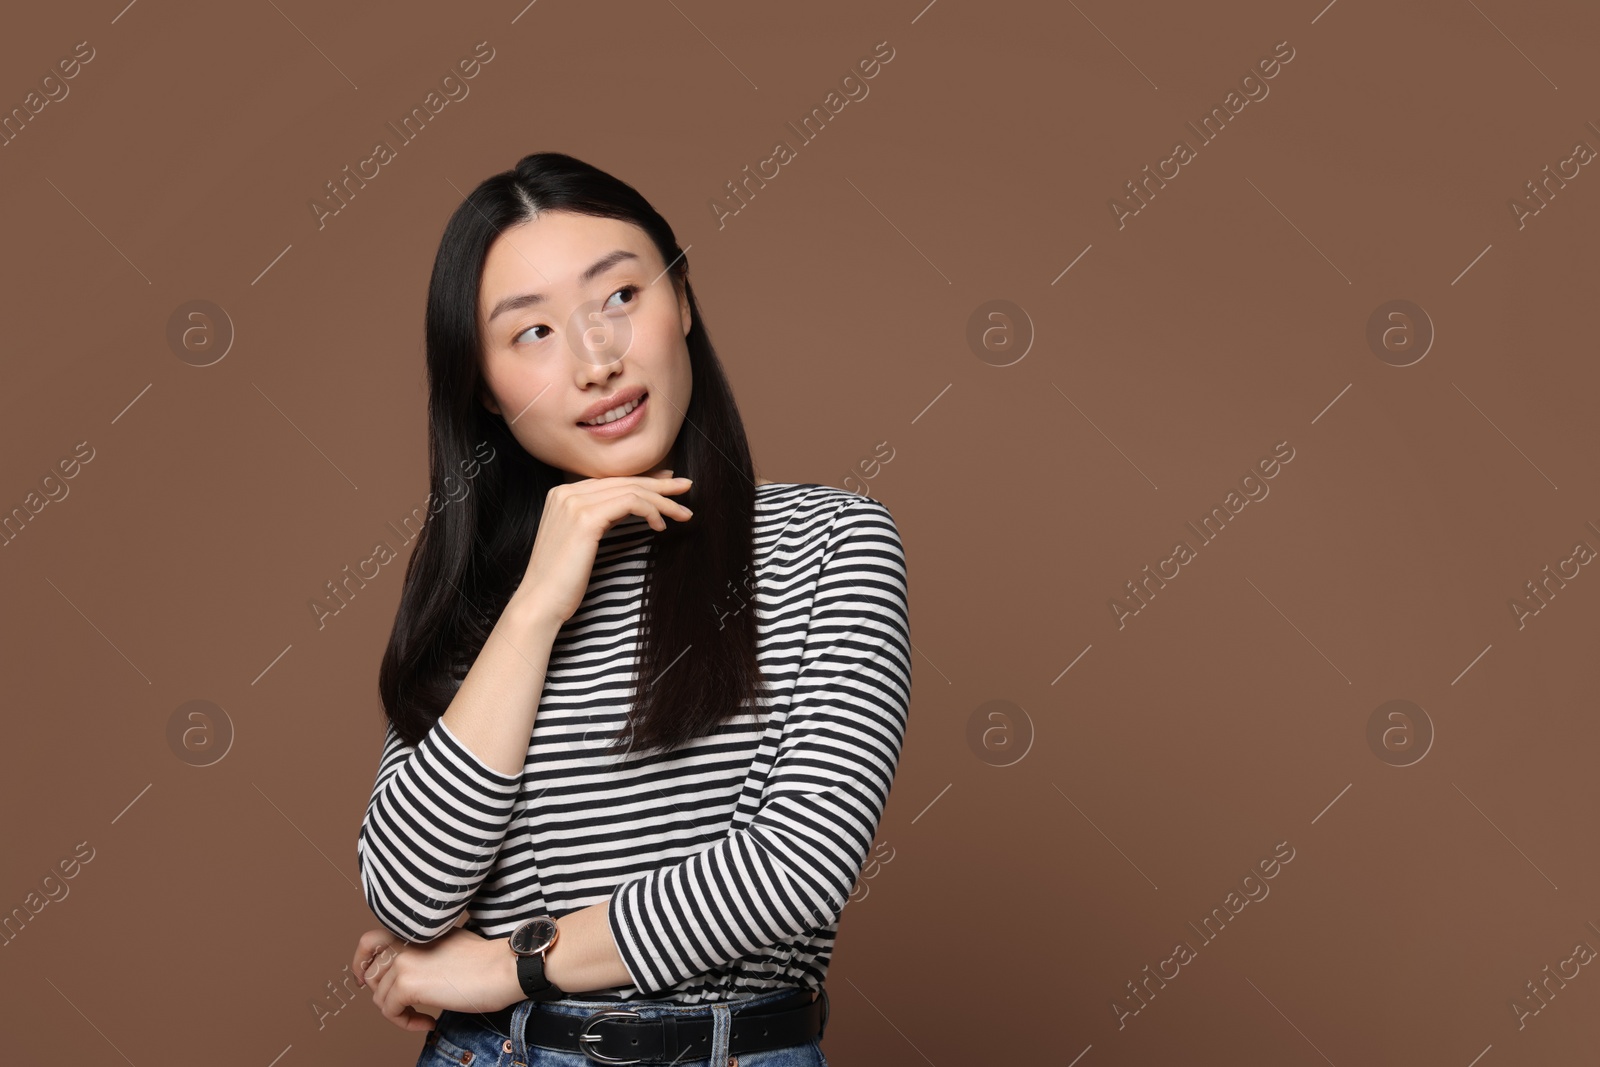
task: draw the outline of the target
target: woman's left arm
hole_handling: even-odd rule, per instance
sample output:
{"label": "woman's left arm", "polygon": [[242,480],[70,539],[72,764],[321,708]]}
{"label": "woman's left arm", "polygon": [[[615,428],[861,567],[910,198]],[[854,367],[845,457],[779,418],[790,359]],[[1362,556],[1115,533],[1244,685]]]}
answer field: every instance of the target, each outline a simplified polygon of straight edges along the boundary
{"label": "woman's left arm", "polygon": [[616,946],[609,924],[610,899],[565,914],[556,922],[560,931],[556,943],[547,953],[545,975],[551,982],[568,994],[581,996],[585,992],[624,986],[631,982],[631,977]]}
{"label": "woman's left arm", "polygon": [[[359,985],[372,987],[374,1002],[384,1016],[403,1029],[432,1029],[438,1009],[485,1013],[499,1010],[524,999],[508,937],[486,938],[460,925],[445,935],[427,943],[396,942],[386,930],[369,930],[359,941],[353,968]],[[557,942],[547,951],[545,975],[555,986],[570,994],[624,985],[631,980],[613,941],[607,920],[608,900],[559,917]]]}

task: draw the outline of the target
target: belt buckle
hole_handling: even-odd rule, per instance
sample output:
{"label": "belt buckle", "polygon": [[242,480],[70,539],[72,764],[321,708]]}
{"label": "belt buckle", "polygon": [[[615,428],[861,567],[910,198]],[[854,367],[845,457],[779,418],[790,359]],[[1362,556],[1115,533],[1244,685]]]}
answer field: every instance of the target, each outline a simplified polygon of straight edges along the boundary
{"label": "belt buckle", "polygon": [[602,1040],[601,1035],[589,1032],[589,1027],[606,1018],[642,1018],[638,1012],[613,1009],[603,1009],[588,1016],[580,1027],[577,1039],[580,1050],[586,1058],[599,1063],[618,1065],[642,1063],[642,1059],[620,1059],[605,1056],[590,1046],[596,1046]]}

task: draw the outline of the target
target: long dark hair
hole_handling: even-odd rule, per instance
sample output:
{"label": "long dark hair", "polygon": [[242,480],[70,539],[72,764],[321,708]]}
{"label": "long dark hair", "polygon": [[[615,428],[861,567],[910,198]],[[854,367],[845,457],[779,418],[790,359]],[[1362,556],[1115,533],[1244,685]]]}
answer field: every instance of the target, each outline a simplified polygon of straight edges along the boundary
{"label": "long dark hair", "polygon": [[751,707],[762,691],[754,610],[729,611],[730,591],[746,589],[753,570],[754,478],[744,427],[688,279],[688,262],[667,222],[635,189],[607,173],[562,153],[534,153],[477,186],[447,221],[436,256],[427,297],[425,334],[428,386],[430,488],[436,502],[465,474],[469,491],[450,497],[423,526],[405,572],[400,603],[379,673],[379,690],[387,717],[404,740],[417,745],[443,713],[526,570],[548,491],[565,480],[565,472],[530,455],[515,438],[503,418],[485,409],[478,313],[481,277],[488,250],[501,232],[550,209],[623,220],[641,227],[654,242],[675,286],[685,290],[693,321],[686,339],[692,370],[692,397],[666,466],[695,481],[689,492],[673,496],[695,512],[688,523],[668,518],[664,532],[648,531],[638,657],[629,719],[613,740],[612,751],[677,747]]}

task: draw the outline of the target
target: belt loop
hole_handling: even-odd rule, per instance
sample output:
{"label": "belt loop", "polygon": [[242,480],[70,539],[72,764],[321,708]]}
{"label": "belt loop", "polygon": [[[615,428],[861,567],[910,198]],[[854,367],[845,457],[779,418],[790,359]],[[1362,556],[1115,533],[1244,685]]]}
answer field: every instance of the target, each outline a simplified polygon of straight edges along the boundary
{"label": "belt loop", "polygon": [[824,1036],[829,1016],[829,1009],[828,994],[825,984],[819,987],[820,997],[822,1001],[822,1018],[819,1027],[817,1038],[819,1042]]}
{"label": "belt loop", "polygon": [[711,1005],[711,1017],[713,1025],[712,1042],[709,1058],[709,1067],[726,1067],[730,1054],[731,1012],[727,1002],[716,1002]]}
{"label": "belt loop", "polygon": [[516,1005],[511,1015],[511,1021],[509,1026],[512,1055],[514,1061],[524,1064],[529,1064],[531,1059],[526,1036],[527,1022],[536,1005],[532,1000],[524,999]]}
{"label": "belt loop", "polygon": [[662,1041],[662,1054],[670,1058],[672,1063],[676,1063],[683,1055],[685,1050],[680,1047],[677,1031],[678,1023],[674,1013],[669,1011],[664,1014],[659,1018],[663,1028]]}

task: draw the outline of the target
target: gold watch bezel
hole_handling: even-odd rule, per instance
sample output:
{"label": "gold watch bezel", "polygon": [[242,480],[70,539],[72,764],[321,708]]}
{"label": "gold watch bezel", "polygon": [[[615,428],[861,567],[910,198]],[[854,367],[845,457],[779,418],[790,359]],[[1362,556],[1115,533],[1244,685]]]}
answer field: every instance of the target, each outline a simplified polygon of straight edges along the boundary
{"label": "gold watch bezel", "polygon": [[[555,918],[549,915],[539,915],[531,918],[519,924],[508,938],[508,944],[514,955],[521,957],[544,956],[556,942],[559,936],[560,928]],[[526,950],[518,947],[519,937],[532,936],[532,934],[524,935],[524,932],[541,923],[549,925],[549,937],[536,947]]]}

